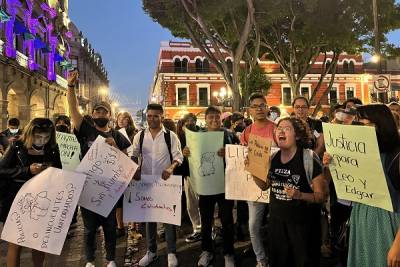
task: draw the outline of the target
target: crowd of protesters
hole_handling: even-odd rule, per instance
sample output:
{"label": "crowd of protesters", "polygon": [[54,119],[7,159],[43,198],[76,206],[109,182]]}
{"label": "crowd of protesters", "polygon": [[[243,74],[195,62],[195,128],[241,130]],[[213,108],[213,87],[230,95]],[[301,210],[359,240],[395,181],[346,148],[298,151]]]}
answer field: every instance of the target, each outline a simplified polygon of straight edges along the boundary
{"label": "crowd of protesters", "polygon": [[[399,135],[400,115],[400,103],[393,101],[387,105],[379,104],[364,105],[359,99],[353,98],[332,107],[331,113],[318,119],[310,116],[311,108],[307,98],[301,96],[294,99],[290,116],[283,116],[279,107],[269,107],[264,95],[256,92],[249,97],[248,117],[239,112],[223,113],[218,107],[210,106],[205,111],[205,127],[200,127],[195,114],[189,113],[177,122],[164,117],[164,108],[158,104],[148,104],[147,109],[147,128],[137,129],[130,113],[124,112],[113,117],[111,105],[103,100],[94,104],[92,114],[84,116],[79,112],[75,88],[79,73],[73,71],[68,80],[68,100],[70,116],[57,116],[54,121],[44,118],[34,118],[22,130],[18,118],[9,119],[7,129],[0,134],[0,183],[1,189],[0,204],[0,221],[4,223],[16,194],[23,184],[49,166],[61,168],[60,153],[55,139],[56,131],[75,134],[81,146],[81,158],[85,155],[98,136],[104,137],[106,143],[119,149],[138,163],[140,167],[133,178],[138,181],[142,175],[158,175],[167,180],[172,174],[182,176],[184,188],[183,205],[193,232],[184,240],[188,243],[201,242],[201,255],[193,264],[199,266],[212,266],[215,258],[215,240],[218,230],[215,219],[219,219],[222,226],[220,230],[226,267],[237,266],[234,245],[236,240],[250,239],[258,267],[293,267],[320,266],[320,257],[337,257],[342,266],[387,266],[391,267],[400,266],[400,139]],[[185,135],[186,131],[205,132],[223,131],[223,147],[218,148],[217,156],[225,158],[225,145],[230,144],[248,145],[250,134],[271,140],[275,151],[271,156],[268,177],[253,177],[254,183],[264,190],[270,189],[270,203],[227,200],[225,194],[207,195],[198,194],[191,183],[189,162],[192,150],[187,144]],[[381,160],[393,205],[393,212],[378,208],[338,199],[328,166],[332,158],[325,150],[322,121],[335,124],[367,126],[375,127]],[[116,239],[126,237],[126,227],[122,219],[122,196],[107,218],[81,207],[75,211],[70,228],[76,227],[78,213],[82,216],[84,228],[84,244],[87,267],[95,267],[96,236],[101,226],[104,235],[107,267],[117,266],[115,262]],[[144,234],[148,250],[139,262],[139,266],[150,266],[157,258],[157,235],[162,232],[167,244],[168,267],[178,266],[177,225],[163,224],[158,234],[158,223],[147,223],[141,228],[138,223],[129,222],[130,231],[138,240]],[[21,246],[8,242],[7,267],[19,267]],[[32,261],[35,267],[44,266],[45,253],[32,249]],[[121,133],[119,129],[125,129],[126,135]]]}

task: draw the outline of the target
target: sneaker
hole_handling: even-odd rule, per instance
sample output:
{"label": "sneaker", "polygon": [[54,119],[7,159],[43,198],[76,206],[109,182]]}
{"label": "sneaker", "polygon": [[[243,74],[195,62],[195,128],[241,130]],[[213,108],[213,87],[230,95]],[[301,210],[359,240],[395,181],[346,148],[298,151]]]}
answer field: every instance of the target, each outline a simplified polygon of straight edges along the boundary
{"label": "sneaker", "polygon": [[147,266],[153,262],[158,258],[156,253],[150,252],[152,251],[147,251],[146,255],[140,260],[138,264],[139,264],[139,266],[143,267]]}
{"label": "sneaker", "polygon": [[178,265],[178,260],[176,256],[177,255],[173,253],[169,253],[168,256],[168,267],[177,267]]}
{"label": "sneaker", "polygon": [[107,265],[107,267],[117,267],[117,266],[115,262],[116,261],[110,261]]}
{"label": "sneaker", "polygon": [[201,234],[202,233],[196,232],[192,234],[185,239],[186,242],[188,243],[192,243],[200,241],[202,239]]}
{"label": "sneaker", "polygon": [[214,256],[211,252],[203,251],[200,256],[198,263],[198,266],[205,267],[210,266],[210,265],[214,258]]}
{"label": "sneaker", "polygon": [[235,260],[233,255],[226,255],[224,256],[225,262],[225,267],[235,267]]}
{"label": "sneaker", "polygon": [[95,267],[94,263],[92,262],[87,262],[85,266],[86,267]]}

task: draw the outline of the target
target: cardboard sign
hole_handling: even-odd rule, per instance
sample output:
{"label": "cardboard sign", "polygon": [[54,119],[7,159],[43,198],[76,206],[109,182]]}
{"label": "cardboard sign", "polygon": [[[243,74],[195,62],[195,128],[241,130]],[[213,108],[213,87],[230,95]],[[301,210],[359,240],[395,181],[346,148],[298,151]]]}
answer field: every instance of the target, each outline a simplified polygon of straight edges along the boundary
{"label": "cardboard sign", "polygon": [[225,152],[226,169],[225,170],[225,198],[235,200],[243,200],[257,202],[269,203],[269,190],[263,191],[256,185],[253,178],[251,174],[245,170],[245,166],[244,162],[246,158],[247,154],[247,147],[238,145],[226,145]]}
{"label": "cardboard sign", "polygon": [[9,212],[1,237],[3,240],[26,247],[52,254],[60,255],[66,238],[67,233],[85,181],[85,175],[79,173],[62,170],[50,167],[25,183],[16,196]]}
{"label": "cardboard sign", "polygon": [[79,164],[80,162],[80,158],[79,158],[81,150],[80,145],[75,135],[66,133],[58,132],[56,132],[56,140],[59,147],[60,155],[61,160],[63,169],[65,170],[69,170],[74,171]]}
{"label": "cardboard sign", "polygon": [[323,126],[326,149],[333,159],[329,167],[336,190],[337,195],[339,199],[347,200],[357,202],[391,211],[393,211],[393,207],[382,165],[375,131],[375,127],[331,124],[324,123]]}
{"label": "cardboard sign", "polygon": [[117,148],[111,146],[105,143],[105,138],[98,136],[76,170],[87,175],[85,185],[79,201],[79,205],[85,208],[101,215],[107,217],[115,205],[118,200],[122,195],[133,177],[138,167],[131,159]]}
{"label": "cardboard sign", "polygon": [[248,164],[244,169],[249,172],[256,177],[264,181],[268,180],[267,179],[267,175],[270,167],[270,159],[272,140],[263,138],[256,135],[250,134],[249,138],[248,147]]}
{"label": "cardboard sign", "polygon": [[123,215],[124,222],[158,222],[179,225],[181,224],[181,206],[182,184],[182,176],[172,176],[168,179],[164,180],[158,175],[142,175],[140,181],[132,181],[124,194]]}

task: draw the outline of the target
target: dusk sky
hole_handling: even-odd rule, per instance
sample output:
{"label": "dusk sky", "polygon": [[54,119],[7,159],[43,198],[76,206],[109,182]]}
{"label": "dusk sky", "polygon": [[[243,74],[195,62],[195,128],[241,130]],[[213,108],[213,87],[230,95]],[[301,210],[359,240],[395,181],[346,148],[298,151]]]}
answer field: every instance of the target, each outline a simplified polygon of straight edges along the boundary
{"label": "dusk sky", "polygon": [[[71,19],[85,35],[88,39],[94,49],[101,53],[104,63],[109,75],[111,91],[116,93],[119,97],[121,104],[133,103],[138,99],[143,107],[146,105],[150,86],[154,75],[158,55],[161,41],[174,39],[171,34],[149,18],[142,9],[142,0],[69,0],[69,15]],[[400,46],[400,32],[399,30],[389,36],[390,40]]]}

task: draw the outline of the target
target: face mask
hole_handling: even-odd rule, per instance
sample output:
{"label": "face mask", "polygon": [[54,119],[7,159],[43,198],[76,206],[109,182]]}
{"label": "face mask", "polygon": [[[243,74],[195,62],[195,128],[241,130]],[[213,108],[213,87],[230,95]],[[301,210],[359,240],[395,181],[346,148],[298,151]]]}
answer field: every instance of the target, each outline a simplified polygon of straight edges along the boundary
{"label": "face mask", "polygon": [[19,130],[20,129],[9,129],[11,134],[17,134]]}
{"label": "face mask", "polygon": [[68,133],[70,132],[68,126],[64,125],[57,125],[56,127],[56,131],[64,133]]}
{"label": "face mask", "polygon": [[194,124],[188,124],[185,126],[188,130],[195,131],[196,129],[196,125]]}
{"label": "face mask", "polygon": [[36,150],[42,150],[45,144],[44,144],[41,142],[34,142],[32,145],[32,147]]}
{"label": "face mask", "polygon": [[96,125],[101,128],[105,127],[109,122],[109,119],[107,118],[97,118],[93,119]]}
{"label": "face mask", "polygon": [[270,118],[273,122],[274,121],[278,118],[278,114],[275,112],[271,112],[270,114]]}
{"label": "face mask", "polygon": [[245,126],[241,124],[240,124],[238,125],[234,128],[235,133],[236,132],[243,132],[243,131],[245,128]]}

